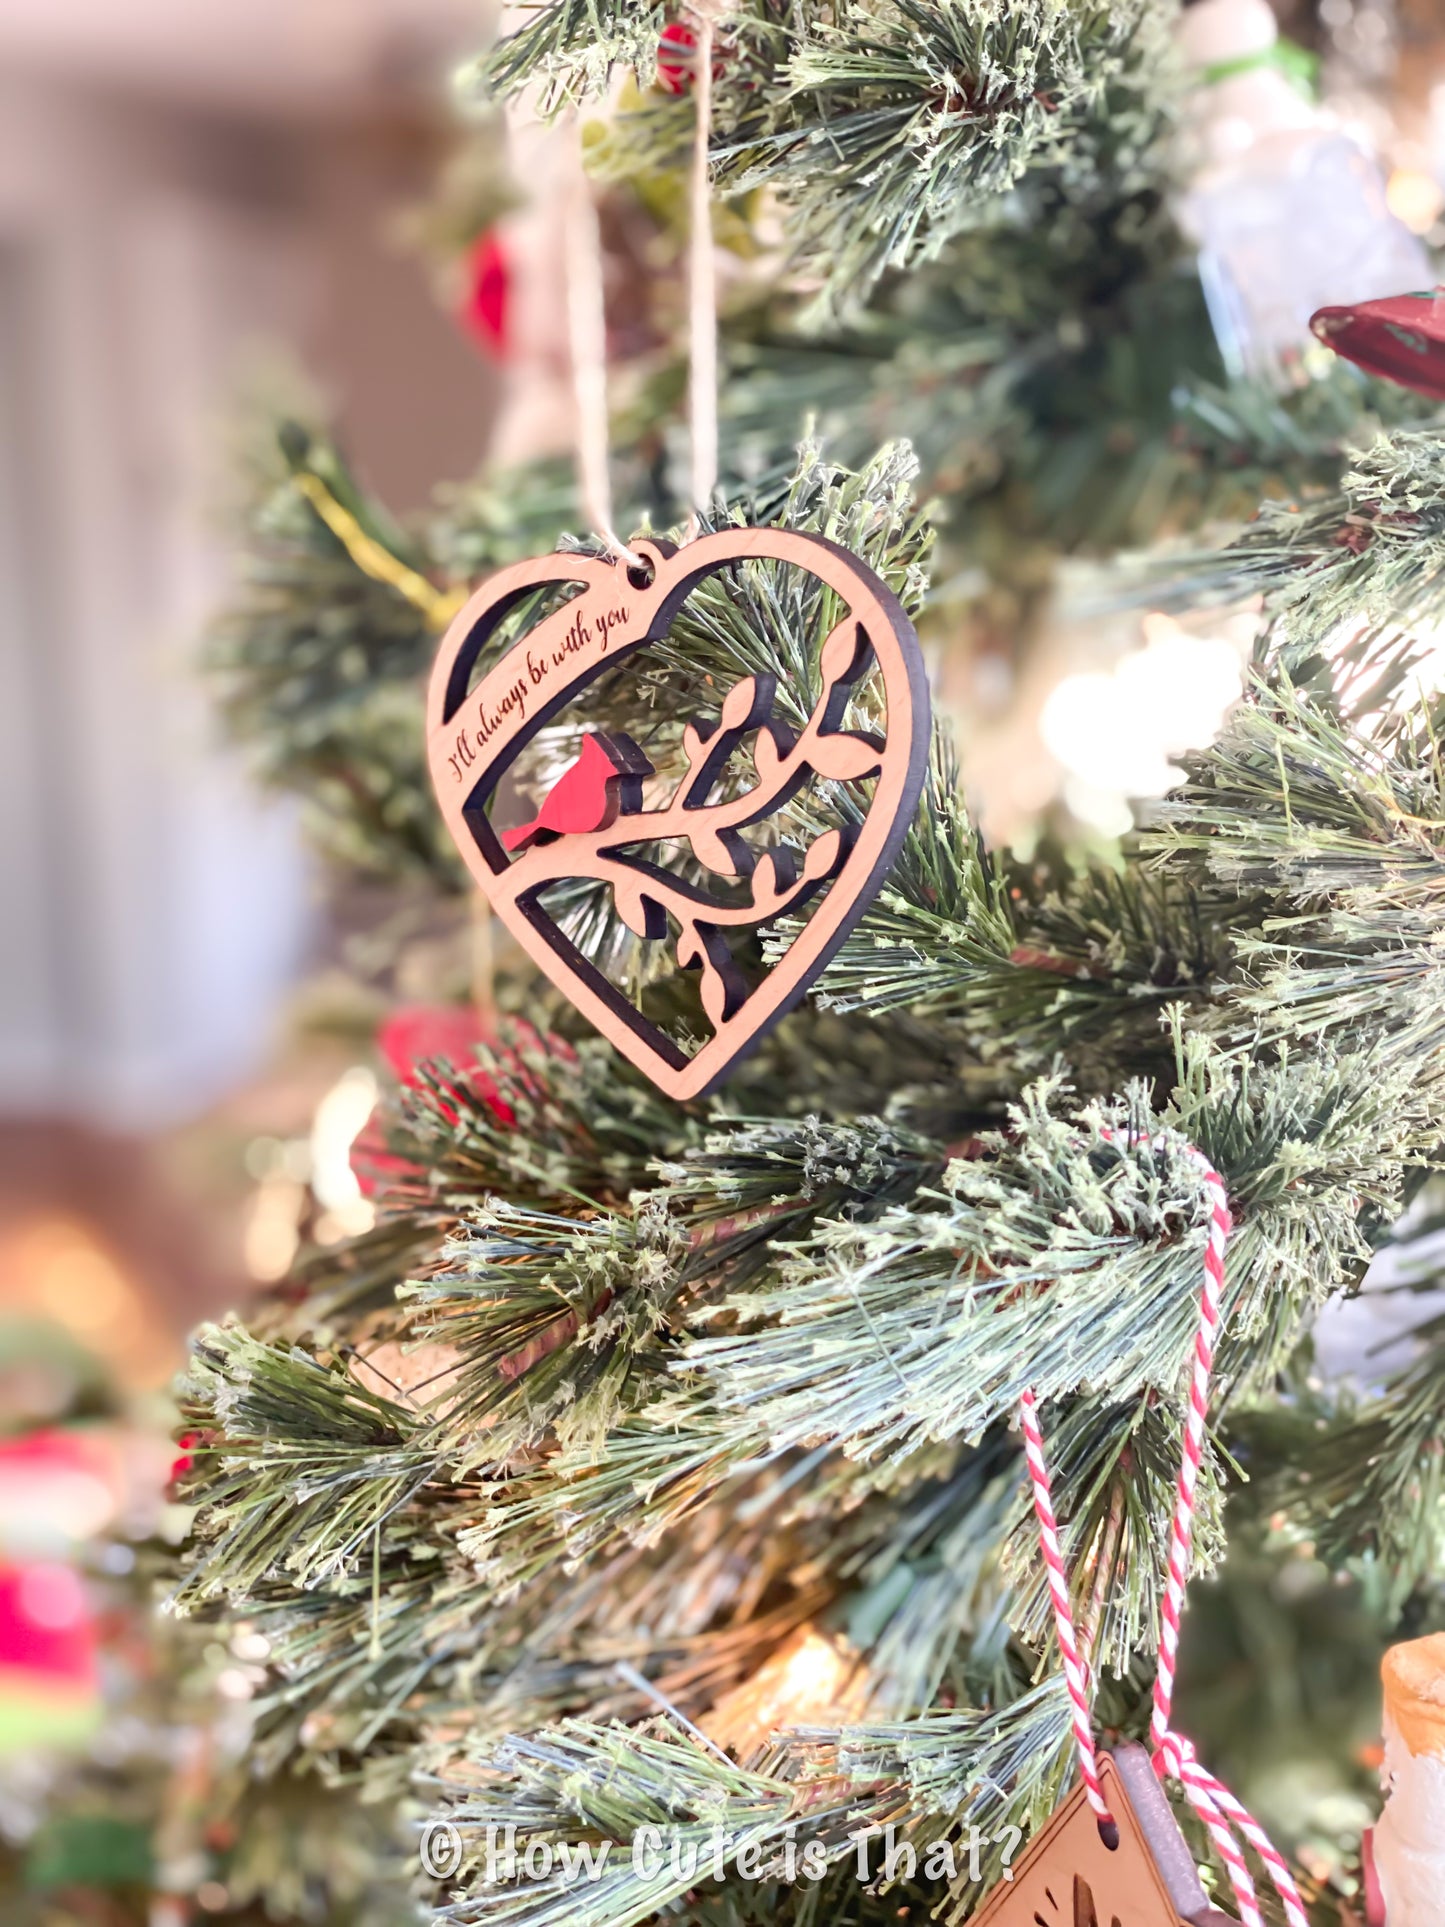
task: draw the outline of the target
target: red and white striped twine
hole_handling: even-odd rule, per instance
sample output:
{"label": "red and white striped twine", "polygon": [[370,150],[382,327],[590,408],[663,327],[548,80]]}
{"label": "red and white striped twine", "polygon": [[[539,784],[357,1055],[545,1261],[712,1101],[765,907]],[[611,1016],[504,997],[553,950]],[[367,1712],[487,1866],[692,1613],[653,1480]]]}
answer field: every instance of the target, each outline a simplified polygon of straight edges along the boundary
{"label": "red and white striped twine", "polygon": [[[1203,1178],[1210,1192],[1211,1210],[1179,1476],[1171,1532],[1150,1737],[1156,1772],[1178,1778],[1227,1868],[1244,1927],[1263,1927],[1253,1878],[1234,1833],[1239,1832],[1262,1860],[1280,1897],[1290,1927],[1308,1927],[1307,1916],[1289,1866],[1251,1815],[1196,1759],[1192,1746],[1169,1729],[1183,1609],[1190,1568],[1197,1486],[1204,1453],[1212,1370],[1221,1319],[1225,1250],[1232,1223],[1224,1180],[1197,1148],[1183,1146],[1184,1155]],[[1071,1704],[1074,1741],[1089,1803],[1102,1825],[1113,1824],[1100,1783],[1093,1729],[1089,1672],[1077,1640],[1066,1568],[1063,1560],[1034,1391],[1022,1394],[1020,1412],[1027,1462],[1060,1651]],[[1148,1138],[1132,1140],[1143,1148]]]}

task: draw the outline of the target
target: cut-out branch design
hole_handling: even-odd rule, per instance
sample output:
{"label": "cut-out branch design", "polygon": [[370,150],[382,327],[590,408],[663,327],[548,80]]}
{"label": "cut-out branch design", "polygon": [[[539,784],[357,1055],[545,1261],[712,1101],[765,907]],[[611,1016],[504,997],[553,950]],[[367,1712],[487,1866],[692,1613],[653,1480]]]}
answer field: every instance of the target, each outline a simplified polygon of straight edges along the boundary
{"label": "cut-out branch design", "polygon": [[[782,809],[811,776],[845,783],[877,775],[885,741],[872,733],[842,731],[840,725],[854,688],[873,662],[872,646],[861,623],[851,615],[833,627],[819,655],[821,692],[806,725],[796,734],[772,715],[776,685],[770,676],[744,677],[726,693],[717,722],[689,723],[684,734],[685,773],[667,802],[653,810],[641,808],[641,777],[652,772],[634,745],[624,739],[589,739],[577,764],[562,776],[531,826],[504,839],[520,852],[496,880],[496,900],[524,905],[563,879],[594,878],[609,884],[618,915],[640,938],[664,941],[671,920],[678,928],[676,955],[680,967],[701,970],[701,1005],[715,1030],[733,1016],[749,994],[746,981],[734,960],[726,933],[758,926],[797,908],[838,872],[848,855],[853,832],[849,825],[818,834],[801,858],[782,845],[757,854],[741,833]],[[721,899],[632,851],[663,842],[687,844],[700,866],[718,877],[747,880],[750,894],[740,903]],[[709,800],[736,752],[750,736],[757,782],[736,794]],[[553,806],[564,786],[579,793],[566,811]]]}

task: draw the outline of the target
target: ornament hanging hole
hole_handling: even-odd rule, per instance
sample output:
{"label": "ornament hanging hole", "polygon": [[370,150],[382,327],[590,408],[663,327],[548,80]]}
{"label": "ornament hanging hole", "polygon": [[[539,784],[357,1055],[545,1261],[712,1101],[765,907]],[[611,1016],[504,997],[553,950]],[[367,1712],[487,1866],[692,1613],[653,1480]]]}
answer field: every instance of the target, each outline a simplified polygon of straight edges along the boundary
{"label": "ornament hanging hole", "polygon": [[1120,1845],[1120,1832],[1117,1822],[1111,1819],[1107,1821],[1101,1818],[1096,1821],[1100,1839],[1105,1848],[1111,1852],[1118,1852]]}
{"label": "ornament hanging hole", "polygon": [[626,572],[629,583],[636,589],[641,591],[651,587],[656,575],[656,566],[649,560],[645,560],[641,563],[628,564]]}

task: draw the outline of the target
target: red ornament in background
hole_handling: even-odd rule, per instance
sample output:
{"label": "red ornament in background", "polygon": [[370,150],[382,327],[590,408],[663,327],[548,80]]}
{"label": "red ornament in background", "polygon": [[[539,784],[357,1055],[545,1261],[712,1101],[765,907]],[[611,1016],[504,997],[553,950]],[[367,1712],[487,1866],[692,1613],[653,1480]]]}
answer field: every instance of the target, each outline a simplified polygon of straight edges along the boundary
{"label": "red ornament in background", "polygon": [[25,1676],[89,1696],[97,1687],[97,1634],[82,1580],[72,1566],[58,1561],[40,1561],[14,1566],[0,1565],[0,1673]]}
{"label": "red ornament in background", "polygon": [[1373,375],[1436,399],[1445,400],[1445,288],[1437,288],[1349,305],[1324,307],[1311,316],[1311,328],[1316,337],[1335,352]]}
{"label": "red ornament in background", "polygon": [[464,288],[458,311],[462,325],[483,350],[494,359],[505,359],[508,351],[511,301],[511,264],[497,229],[488,229],[477,238],[466,255]]}
{"label": "red ornament in background", "polygon": [[[377,1032],[377,1048],[400,1084],[407,1089],[420,1087],[419,1067],[431,1061],[453,1066],[449,1086],[455,1094],[484,1100],[502,1124],[511,1124],[515,1118],[492,1077],[474,1062],[474,1046],[493,1040],[474,1007],[461,1005],[421,1006],[401,1006],[384,1019]],[[351,1164],[364,1197],[372,1197],[391,1180],[415,1175],[415,1165],[389,1151],[375,1111],[352,1145]],[[456,1123],[459,1109],[443,1100],[438,1107],[448,1122]]]}
{"label": "red ornament in background", "polygon": [[474,1046],[490,1040],[475,1008],[469,1005],[421,1005],[400,1007],[386,1017],[377,1030],[377,1046],[399,1083],[415,1087],[419,1066],[430,1059],[441,1059],[465,1064],[471,1061]]}
{"label": "red ornament in background", "polygon": [[129,1455],[120,1436],[101,1428],[42,1428],[0,1440],[0,1756],[73,1741],[91,1729],[100,1714],[99,1631],[94,1605],[73,1560],[76,1549],[107,1528],[130,1489]]}
{"label": "red ornament in background", "polygon": [[110,1523],[122,1503],[127,1484],[123,1455],[114,1434],[103,1428],[87,1427],[43,1427],[0,1440],[0,1557],[10,1556],[22,1564],[28,1557],[57,1555],[70,1547],[89,1541]]}

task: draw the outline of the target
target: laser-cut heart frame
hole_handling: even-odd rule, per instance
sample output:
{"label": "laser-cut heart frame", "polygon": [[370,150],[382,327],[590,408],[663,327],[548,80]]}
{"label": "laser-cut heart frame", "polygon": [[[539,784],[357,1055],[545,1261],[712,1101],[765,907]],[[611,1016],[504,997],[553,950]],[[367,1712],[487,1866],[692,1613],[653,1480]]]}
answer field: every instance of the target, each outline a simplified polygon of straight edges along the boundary
{"label": "laser-cut heart frame", "polygon": [[[439,805],[469,870],[497,915],[538,966],[605,1037],[668,1094],[680,1100],[709,1094],[813,983],[877,894],[902,845],[922,791],[928,760],[930,707],[926,670],[914,628],[898,599],[863,561],[826,537],[778,529],[735,528],[700,537],[678,551],[663,542],[640,542],[651,576],[607,557],[552,554],[502,569],[472,596],[444,635],[432,673],[427,706],[428,760]],[[799,566],[837,594],[845,610],[822,647],[823,696],[797,739],[769,719],[773,689],[764,677],[736,689],[717,726],[690,726],[686,742],[691,768],[659,811],[638,810],[635,794],[595,829],[534,845],[510,860],[486,813],[499,780],[530,739],[593,680],[664,634],[687,596],[708,574],[755,558]],[[642,936],[659,937],[658,894],[682,905],[679,960],[701,964],[713,1035],[690,1058],[586,959],[537,900],[541,890],[565,877],[594,876],[612,883],[618,914]],[[873,793],[856,832],[841,827],[814,841],[800,882],[777,852],[753,857],[735,831],[770,814],[811,774],[867,775],[877,768]],[[667,836],[708,839],[710,870],[753,877],[754,903],[738,914],[669,874],[613,853]],[[828,890],[784,955],[741,1001],[721,930],[794,908],[825,882]],[[729,820],[720,832],[703,819],[708,789],[735,744],[751,732],[780,783],[752,813],[746,801],[766,787],[761,763],[757,789],[710,811]],[[525,597],[551,584],[582,584],[584,591],[538,622],[470,689],[476,661],[506,615]],[[886,734],[881,741],[839,730],[848,690],[874,666],[884,682]]]}

